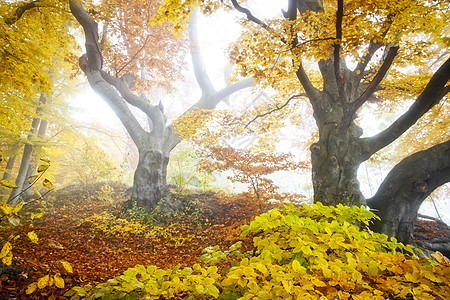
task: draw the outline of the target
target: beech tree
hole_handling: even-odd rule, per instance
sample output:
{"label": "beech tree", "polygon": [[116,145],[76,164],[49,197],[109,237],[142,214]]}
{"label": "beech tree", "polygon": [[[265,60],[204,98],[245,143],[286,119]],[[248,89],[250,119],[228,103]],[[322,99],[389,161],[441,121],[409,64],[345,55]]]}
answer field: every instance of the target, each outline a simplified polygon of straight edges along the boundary
{"label": "beech tree", "polygon": [[[155,72],[155,68],[146,65],[146,61],[159,56],[154,53],[159,51],[161,62],[156,68],[171,67],[179,71],[180,63],[180,54],[176,51],[171,51],[170,45],[176,45],[175,37],[170,34],[170,27],[161,25],[150,27],[148,16],[157,11],[156,3],[142,2],[133,2],[129,4],[132,9],[132,15],[118,20],[121,25],[119,34],[127,36],[123,38],[124,46],[112,47],[110,51],[116,53],[127,53],[128,61],[124,61],[124,67],[116,70],[113,74],[107,72],[112,70],[103,63],[105,51],[102,46],[105,35],[100,42],[97,23],[78,1],[70,1],[70,10],[83,28],[86,40],[86,54],[81,57],[79,63],[93,90],[101,96],[114,111],[126,129],[138,149],[139,159],[134,178],[132,197],[132,202],[151,211],[165,195],[167,191],[166,183],[167,167],[170,151],[182,140],[173,127],[168,121],[162,104],[152,105],[149,100],[150,97],[143,93],[139,96],[131,90],[136,80],[145,82],[146,76],[138,72],[140,68],[147,68],[147,72]],[[196,79],[202,91],[200,99],[187,110],[180,118],[186,114],[197,109],[213,109],[219,102],[238,90],[251,86],[253,82],[252,78],[228,85],[220,90],[216,90],[206,72],[198,45],[196,25],[191,23],[189,37],[192,62]],[[134,106],[147,116],[149,123],[148,131],[133,114],[128,105]],[[139,48],[126,48],[132,36],[138,45],[144,39],[144,45]],[[127,10],[121,6],[120,17],[127,16]],[[129,68],[128,72],[118,72],[126,69],[133,62],[136,68]],[[153,75],[153,82],[162,79]],[[166,77],[164,81],[170,83],[170,77]],[[146,16],[140,23],[137,19]],[[155,50],[155,44],[159,45],[159,50]],[[126,28],[133,28],[128,33]],[[167,72],[161,72],[164,77]]]}
{"label": "beech tree", "polygon": [[[243,32],[230,51],[231,60],[239,67],[237,73],[242,76],[252,76],[263,86],[269,86],[284,94],[305,95],[313,107],[313,113],[319,132],[318,140],[311,145],[312,178],[314,190],[314,201],[330,205],[368,205],[379,210],[378,214],[381,218],[379,230],[408,241],[412,233],[411,229],[421,202],[438,186],[450,180],[449,166],[448,134],[442,139],[431,142],[440,145],[416,154],[402,161],[390,174],[374,196],[367,202],[361,191],[357,176],[358,167],[379,151],[396,140],[446,97],[449,91],[450,63],[448,52],[442,50],[448,47],[448,31],[446,23],[450,3],[443,1],[424,0],[408,1],[352,1],[286,0],[287,8],[274,19],[262,20],[249,9],[234,0],[223,1],[224,5],[244,14]],[[407,111],[389,126],[374,136],[364,137],[357,114],[369,101],[391,108],[415,98]],[[218,1],[201,1],[193,0],[181,2],[167,1],[160,11],[161,18],[180,23],[181,28],[188,18],[189,5],[201,4],[212,9]]]}
{"label": "beech tree", "polygon": [[23,189],[27,188],[26,179],[35,173],[39,160],[36,156],[37,151],[43,144],[43,137],[47,129],[48,120],[44,120],[52,115],[61,108],[61,101],[56,100],[56,95],[68,94],[69,79],[71,66],[75,63],[73,52],[77,49],[74,37],[67,28],[74,22],[69,13],[64,13],[68,8],[68,3],[57,0],[27,2],[19,1],[1,1],[0,6],[1,26],[0,41],[0,93],[1,97],[0,116],[0,132],[3,142],[0,148],[9,157],[3,179],[9,181],[16,157],[21,158],[18,154],[22,151],[20,166],[15,179],[16,188],[12,190],[9,200],[15,206],[20,200],[18,196]]}

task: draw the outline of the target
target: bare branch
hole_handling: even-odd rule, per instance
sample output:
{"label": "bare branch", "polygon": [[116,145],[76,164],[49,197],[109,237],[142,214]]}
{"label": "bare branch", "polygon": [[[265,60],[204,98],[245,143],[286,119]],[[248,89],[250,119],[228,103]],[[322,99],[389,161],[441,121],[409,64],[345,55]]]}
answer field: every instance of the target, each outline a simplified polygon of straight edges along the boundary
{"label": "bare branch", "polygon": [[367,53],[363,57],[361,61],[360,61],[355,69],[355,73],[359,74],[358,75],[358,82],[363,77],[365,69],[376,51],[383,45],[381,41],[381,39],[385,37],[389,30],[393,22],[393,15],[389,14],[386,19],[386,21],[383,27],[384,29],[379,35],[370,41]]}
{"label": "bare branch", "polygon": [[288,10],[287,12],[283,11],[283,14],[285,18],[287,18],[292,21],[297,19],[297,1],[295,0],[289,0],[288,5]]}
{"label": "bare branch", "polygon": [[264,23],[253,15],[249,9],[244,8],[238,4],[236,0],[231,0],[232,3],[234,8],[238,11],[245,14],[247,17],[247,19],[257,24],[261,25],[264,29],[268,30],[271,28],[266,24]]}
{"label": "bare branch", "polygon": [[98,25],[84,9],[81,3],[71,0],[73,1],[69,1],[70,7],[72,13],[83,28],[85,33],[86,45],[86,51],[87,53],[89,66],[91,70],[100,70],[102,66],[102,60],[103,60],[99,45]]}
{"label": "bare branch", "polygon": [[319,98],[317,94],[320,92],[311,82],[304,69],[302,64],[300,64],[299,67],[296,72],[296,75],[305,91],[308,97],[312,103],[317,99]]}
{"label": "bare branch", "polygon": [[389,50],[387,55],[383,63],[377,73],[364,92],[354,101],[352,111],[353,111],[352,115],[364,104],[375,91],[391,66],[398,52],[399,47],[391,47]]}
{"label": "bare branch", "polygon": [[244,126],[244,128],[246,128],[252,123],[259,118],[261,118],[270,114],[277,111],[281,110],[289,104],[291,100],[292,100],[299,97],[306,96],[306,94],[302,93],[303,94],[294,95],[289,98],[283,105],[275,108],[265,113],[256,115],[255,117]]}
{"label": "bare branch", "polygon": [[98,25],[84,9],[80,2],[71,0],[69,1],[71,12],[82,26],[85,33],[87,55],[83,55],[79,60],[81,68],[85,74],[93,90],[100,95],[113,110],[121,121],[124,126],[137,146],[141,145],[141,138],[146,132],[139,123],[126,104],[121,96],[113,86],[112,84],[105,80],[105,72],[101,71],[102,63],[102,57],[98,42]]}
{"label": "bare branch", "polygon": [[143,44],[139,49],[131,58],[128,62],[123,65],[120,69],[115,72],[116,77],[118,77],[119,73],[123,70],[138,56],[141,51],[145,48],[150,36],[152,35],[148,34]]}
{"label": "bare branch", "polygon": [[366,143],[366,154],[368,158],[374,153],[393,142],[395,140],[413,125],[419,119],[435,105],[450,91],[450,87],[446,85],[450,77],[450,57],[434,74],[423,91],[409,109],[392,124],[386,129],[373,137],[361,139]]}
{"label": "bare branch", "polygon": [[196,79],[199,86],[203,93],[210,93],[215,92],[214,87],[206,71],[202,56],[198,38],[197,19],[197,10],[196,8],[192,14],[191,20],[189,24],[189,32],[190,50],[192,62]]}
{"label": "bare branch", "polygon": [[13,24],[20,19],[25,12],[30,9],[37,7],[39,2],[41,2],[41,0],[36,0],[31,2],[17,8],[15,12],[13,17],[5,19],[5,23],[8,25],[12,25]]}

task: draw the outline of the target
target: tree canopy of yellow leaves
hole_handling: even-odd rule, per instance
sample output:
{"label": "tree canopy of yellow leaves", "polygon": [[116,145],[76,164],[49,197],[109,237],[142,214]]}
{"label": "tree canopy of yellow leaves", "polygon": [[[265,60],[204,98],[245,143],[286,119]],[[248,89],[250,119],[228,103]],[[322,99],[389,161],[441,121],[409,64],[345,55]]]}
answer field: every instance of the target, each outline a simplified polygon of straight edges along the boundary
{"label": "tree canopy of yellow leaves", "polygon": [[[281,15],[270,19],[263,19],[260,23],[248,20],[244,14],[241,23],[243,30],[238,40],[229,47],[229,55],[235,66],[235,77],[253,76],[263,87],[271,87],[278,93],[280,99],[287,99],[290,95],[301,94],[303,90],[296,75],[297,68],[301,63],[312,84],[319,89],[323,86],[323,77],[317,62],[330,59],[333,54],[334,46],[339,44],[341,61],[345,64],[353,76],[358,76],[363,87],[373,79],[387,54],[389,47],[398,46],[399,50],[392,65],[371,100],[376,102],[381,111],[393,111],[406,101],[414,99],[421,93],[435,71],[448,57],[450,34],[448,23],[449,2],[433,0],[370,1],[356,0],[343,1],[342,38],[337,40],[336,23],[337,1],[323,0],[323,10],[318,12],[306,11],[293,20]],[[447,127],[448,96],[446,96],[441,105],[437,106],[404,136],[406,141],[418,141],[421,145],[417,150],[434,145],[449,138]],[[189,5],[209,5],[209,1],[178,1],[168,0],[160,10],[159,20],[167,19],[174,23],[175,30],[182,28],[189,16]],[[232,0],[220,1],[226,7],[233,7]],[[371,61],[366,61],[367,53],[376,50]],[[236,1],[242,5],[247,4],[250,11],[255,3]]]}
{"label": "tree canopy of yellow leaves", "polygon": [[159,7],[158,11],[158,15],[152,19],[151,24],[163,23],[165,21],[169,21],[173,23],[173,30],[177,36],[181,36],[182,32],[186,27],[186,25],[190,18],[193,11],[197,6],[205,14],[210,14],[222,7],[224,7],[223,1],[206,0],[189,0],[185,1],[181,0],[166,0],[164,4]]}
{"label": "tree canopy of yellow leaves", "polygon": [[181,139],[190,139],[195,138],[195,134],[196,136],[200,130],[205,130],[205,126],[212,118],[214,112],[210,110],[202,109],[195,108],[194,110],[186,112],[186,113],[174,121],[175,132],[179,135]]}
{"label": "tree canopy of yellow leaves", "polygon": [[[392,43],[400,45],[400,52],[396,62],[396,68],[413,65],[419,67],[428,64],[429,60],[436,56],[436,47],[448,45],[448,38],[444,34],[446,30],[446,18],[445,13],[448,9],[448,4],[441,1],[380,1],[357,1],[345,1],[344,6],[345,14],[342,25],[342,40],[336,42],[336,1],[324,1],[324,12],[316,12],[308,11],[300,16],[294,21],[284,19],[267,20],[266,23],[271,30],[262,30],[260,25],[247,21],[243,21],[245,28],[241,37],[231,49],[231,58],[240,66],[239,70],[244,76],[253,75],[276,88],[279,79],[287,76],[291,76],[297,65],[303,62],[308,67],[310,62],[329,58],[334,44],[338,42],[343,50],[342,57],[349,63],[361,62],[364,58],[365,52],[370,43],[385,45]],[[290,48],[291,42],[294,37],[298,37],[298,43],[295,49]],[[422,90],[423,86],[415,85],[415,89]],[[364,76],[368,78],[372,75],[370,71]],[[317,73],[318,69],[307,69]],[[391,76],[393,80],[397,76]]]}
{"label": "tree canopy of yellow leaves", "polygon": [[77,49],[74,37],[68,27],[70,27],[73,19],[68,11],[68,2],[59,0],[32,1],[33,7],[27,9],[19,16],[17,11],[30,1],[0,1],[0,95],[2,103],[0,107],[0,132],[9,132],[15,134],[28,131],[31,121],[30,116],[34,116],[40,93],[50,94],[57,83],[54,68],[55,61],[60,60],[66,63],[74,64],[76,60],[74,53]]}

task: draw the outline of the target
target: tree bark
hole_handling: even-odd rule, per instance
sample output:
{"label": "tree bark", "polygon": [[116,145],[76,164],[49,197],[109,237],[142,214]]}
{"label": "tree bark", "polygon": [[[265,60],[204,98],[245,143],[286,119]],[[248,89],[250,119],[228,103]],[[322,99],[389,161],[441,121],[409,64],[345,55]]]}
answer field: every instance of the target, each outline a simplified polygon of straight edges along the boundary
{"label": "tree bark", "polygon": [[[28,179],[31,177],[36,174],[37,169],[38,167],[40,151],[41,151],[42,147],[40,144],[39,146],[35,146],[33,150],[29,168],[28,167],[26,178]],[[48,126],[48,121],[44,119],[43,118],[40,122],[39,127],[37,134],[38,139],[43,140],[45,136]],[[28,180],[24,183],[24,185],[23,189],[25,190],[23,197],[26,201],[32,197],[31,182]]]}
{"label": "tree bark", "polygon": [[161,199],[166,195],[167,191],[166,177],[167,175],[167,166],[170,158],[161,152],[153,149],[143,150],[139,149],[139,161],[134,176],[134,181],[132,195],[132,199],[138,207],[143,207],[150,211],[154,210]]}
{"label": "tree bark", "polygon": [[[17,154],[15,153],[16,149],[14,149],[18,146],[14,146],[13,150],[13,154],[9,157],[7,163],[2,179],[3,180],[9,181],[10,179],[12,170],[14,166]],[[2,191],[1,193],[2,199],[7,193],[7,189],[6,187],[2,187]]]}
{"label": "tree bark", "polygon": [[[27,174],[30,162],[33,149],[32,145],[30,143],[26,143],[28,144],[25,144],[19,169],[18,174],[15,181],[15,186],[16,184],[17,188],[14,188],[11,192],[8,201],[12,205],[14,206],[18,204],[20,199],[19,195],[20,193],[23,189]],[[35,132],[37,130],[34,130],[34,134]],[[33,133],[33,130],[30,132]]]}
{"label": "tree bark", "polygon": [[445,183],[450,181],[450,140],[427,149],[416,153],[404,159],[391,170],[384,180],[376,194],[371,198],[367,200],[369,207],[376,210],[376,214],[381,218],[372,225],[373,230],[395,237],[401,242],[408,243],[412,241],[414,225],[416,221],[418,209],[424,200],[438,187]]}
{"label": "tree bark", "polygon": [[[33,118],[30,132],[27,138],[28,140],[25,145],[24,148],[21,162],[17,177],[16,178],[15,183],[17,187],[12,190],[8,200],[9,203],[14,206],[18,204],[20,199],[19,195],[23,189],[27,176],[33,150],[32,140],[36,135],[37,130],[41,119],[38,117]],[[39,116],[42,112],[41,104],[45,104],[46,100],[45,95],[42,93],[40,97],[38,107],[36,110],[36,115]]]}

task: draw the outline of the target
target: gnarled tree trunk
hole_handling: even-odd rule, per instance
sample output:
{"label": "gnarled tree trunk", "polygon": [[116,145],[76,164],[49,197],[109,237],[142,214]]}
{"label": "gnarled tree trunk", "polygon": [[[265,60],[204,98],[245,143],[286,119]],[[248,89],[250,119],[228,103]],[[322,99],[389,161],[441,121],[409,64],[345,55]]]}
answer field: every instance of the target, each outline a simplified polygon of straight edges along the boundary
{"label": "gnarled tree trunk", "polygon": [[138,207],[144,207],[147,209],[152,210],[156,207],[160,200],[162,198],[166,195],[167,189],[166,179],[167,175],[167,166],[169,161],[169,157],[160,151],[156,150],[139,149],[139,161],[134,174],[134,182],[132,196],[133,201],[137,204]]}

